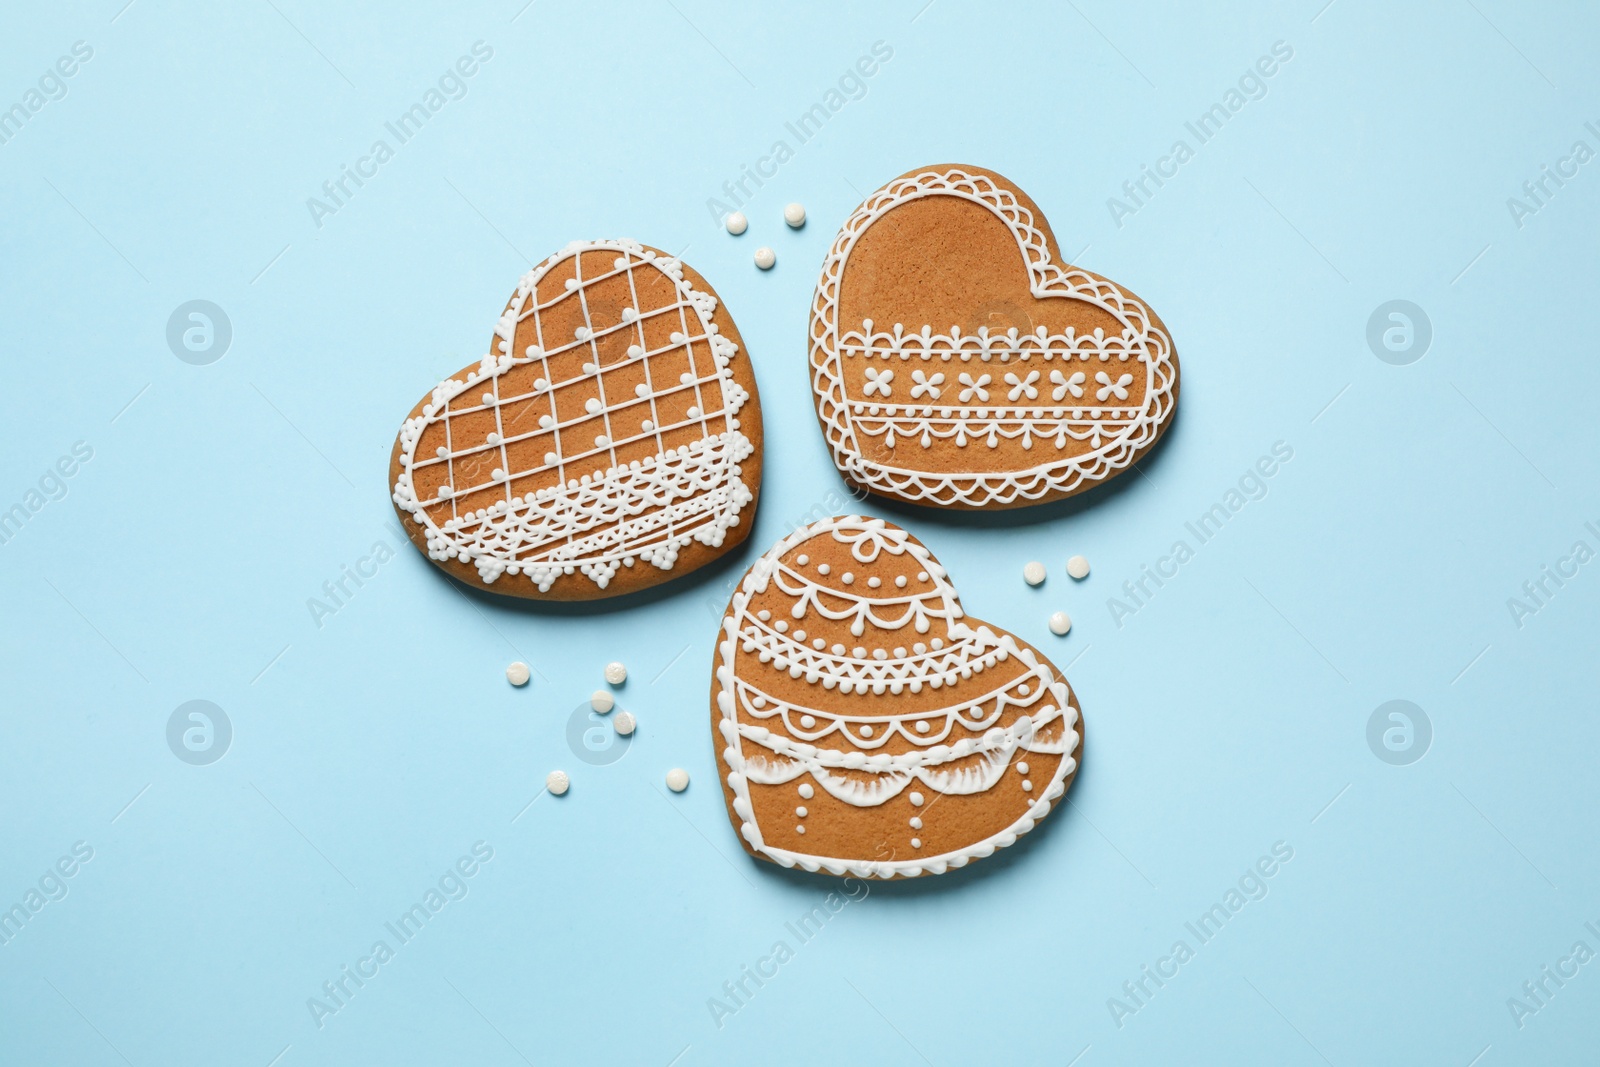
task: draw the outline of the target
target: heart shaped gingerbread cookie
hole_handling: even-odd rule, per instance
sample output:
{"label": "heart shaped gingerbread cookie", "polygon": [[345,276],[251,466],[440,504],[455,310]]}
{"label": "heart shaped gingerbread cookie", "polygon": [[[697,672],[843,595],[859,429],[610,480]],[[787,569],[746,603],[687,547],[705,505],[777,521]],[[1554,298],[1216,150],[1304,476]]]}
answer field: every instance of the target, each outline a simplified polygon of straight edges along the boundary
{"label": "heart shaped gingerbread cookie", "polygon": [[854,516],[821,520],[784,538],[750,568],[729,604],[717,646],[712,689],[713,737],[731,820],[747,852],[783,866],[882,879],[942,873],[1010,845],[1044,818],[1073,782],[1081,752],[1079,707],[1064,677],[1046,658],[1008,632],[965,616],[955,590],[933,555],[908,532],[881,520]]}
{"label": "heart shaped gingerbread cookie", "polygon": [[574,242],[524,275],[499,318],[489,355],[431,390],[402,425],[391,459],[393,499],[409,537],[434,563],[464,582],[522,597],[558,600],[592,599],[626,593],[685,574],[740,544],[748,533],[761,478],[761,419],[753,372],[733,320],[705,279],[679,260],[634,241]]}
{"label": "heart shaped gingerbread cookie", "polygon": [[999,175],[973,167],[939,166],[906,173],[872,194],[846,221],[830,250],[817,285],[810,322],[810,366],[818,415],[834,461],[847,480],[865,490],[914,503],[970,509],[1025,506],[1081,492],[1124,471],[1156,443],[1175,411],[1179,389],[1178,359],[1164,324],[1138,297],[1103,277],[1065,263],[1043,213],[1018,187]]}

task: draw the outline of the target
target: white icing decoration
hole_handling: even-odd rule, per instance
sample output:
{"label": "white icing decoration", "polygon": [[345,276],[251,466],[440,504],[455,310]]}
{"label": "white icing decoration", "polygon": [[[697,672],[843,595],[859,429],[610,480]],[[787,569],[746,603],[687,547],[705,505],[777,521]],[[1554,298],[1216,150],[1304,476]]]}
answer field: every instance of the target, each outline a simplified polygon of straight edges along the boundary
{"label": "white icing decoration", "polygon": [[1080,580],[1086,578],[1090,572],[1089,561],[1083,555],[1073,555],[1067,562],[1066,568],[1070,577]]}
{"label": "white icing decoration", "polygon": [[[952,168],[895,180],[869,197],[844,224],[824,264],[814,297],[810,327],[812,382],[829,449],[838,468],[853,482],[887,495],[942,505],[1016,504],[1070,491],[1123,470],[1156,437],[1175,404],[1176,367],[1169,338],[1155,324],[1147,307],[1113,283],[1054,261],[1044,234],[1015,194],[986,176]],[[1030,334],[1016,330],[936,333],[933,325],[876,332],[870,320],[848,330],[839,322],[840,288],[853,248],[868,228],[899,204],[931,196],[952,196],[983,207],[1005,223],[1016,241],[1032,297],[1077,299],[1105,311],[1121,325],[1121,333],[1051,334],[1043,327]],[[859,398],[845,384],[845,360],[969,362],[1022,362],[1021,369],[996,375],[959,372],[958,407],[935,404],[936,395],[914,395],[909,404],[888,404],[864,388]],[[861,443],[873,437],[892,449],[897,441],[915,441],[925,450],[937,440],[952,440],[959,448],[979,439],[992,449],[1004,438],[1030,450],[1041,441],[1038,463],[1025,469],[994,472],[975,468],[937,471],[866,458]],[[1084,393],[1084,370],[1090,360],[1102,366],[1116,360],[1117,373],[1096,370],[1096,402],[1068,407]],[[1129,387],[1142,378],[1141,403],[1107,406],[1107,400],[1129,400]],[[1088,442],[1086,450],[1067,455],[1067,441]],[[1028,362],[1036,359],[1049,371],[1046,384]],[[987,406],[993,397],[1004,398],[1003,406]]]}
{"label": "white icing decoration", "polygon": [[[929,552],[902,530],[888,529],[881,520],[851,516],[824,520],[793,532],[756,561],[735,593],[719,640],[716,671],[717,728],[742,835],[755,851],[785,866],[870,877],[913,876],[958,867],[1012,843],[1048,811],[1077,765],[1077,712],[1051,667],[1009,635],[967,624],[953,588]],[[1011,825],[982,840],[935,856],[878,860],[811,855],[768,844],[755,820],[750,785],[778,785],[806,777],[797,789],[803,800],[813,797],[812,782],[835,799],[857,807],[875,807],[903,795],[914,809],[928,802],[915,783],[943,794],[972,795],[990,791],[1024,752],[1060,756],[1049,785]],[[854,715],[794,704],[760,689],[761,679],[733,672],[738,653],[773,670],[836,692],[876,695],[963,685],[963,696],[944,710]],[[824,534],[849,547],[852,557],[866,567],[903,557],[931,587],[915,594],[861,595],[839,586],[820,585],[783,558],[794,547]],[[884,648],[814,648],[776,630],[766,609],[751,610],[752,599],[771,590],[793,600],[792,617],[848,621],[852,632],[876,644],[902,628],[925,634],[937,619],[952,640],[895,641],[892,655]],[[996,686],[971,685],[985,670],[1014,660],[1025,672]],[[882,751],[896,738],[911,743],[906,751]]]}
{"label": "white icing decoration", "polygon": [[570,784],[570,779],[567,773],[561,770],[552,770],[546,777],[546,789],[552,794],[558,796],[564,795],[568,791]]}
{"label": "white icing decoration", "polygon": [[525,662],[517,661],[508,665],[505,672],[507,680],[511,685],[519,687],[526,685],[530,679],[530,668]]}
{"label": "white icing decoration", "polygon": [[[487,355],[477,371],[439,384],[420,415],[407,420],[400,432],[401,469],[392,497],[423,529],[430,559],[472,561],[482,581],[492,583],[505,574],[524,574],[544,593],[562,576],[580,572],[603,589],[620,568],[641,560],[666,571],[674,567],[681,548],[694,542],[717,548],[755,496],[741,478],[740,464],[755,451],[734,417],[750,397],[729,370],[739,347],[721,335],[714,320],[717,298],[691,287],[678,260],[657,255],[633,240],[574,242],[524,275],[495,332],[507,348],[519,325],[531,320],[541,339],[520,357]],[[596,282],[622,276],[636,290],[635,272],[653,271],[670,281],[674,298],[659,308],[624,310],[621,323],[592,322],[583,289]],[[607,367],[598,368],[599,340],[622,331],[634,339],[627,362],[642,361],[647,381],[658,362],[689,360],[694,376],[690,384],[640,383],[630,396],[607,392]],[[615,269],[581,280],[569,279],[564,291],[540,303],[534,300],[537,284],[554,268],[592,251],[616,251]],[[544,337],[542,316],[573,300],[579,301],[586,323],[570,343]],[[450,416],[487,410],[495,416],[494,442],[450,440]],[[582,349],[594,357],[597,372],[553,382],[549,358]],[[549,442],[542,465],[512,471],[507,447],[537,437]],[[536,363],[542,375],[526,393],[498,395],[501,375]],[[434,500],[420,501],[414,489],[414,473],[444,465],[449,476]],[[680,327],[670,344],[645,351],[644,323],[668,315]],[[594,389],[581,416],[558,419],[555,390]],[[447,444],[426,457],[416,453],[425,429],[444,423]],[[530,413],[530,400],[545,408],[534,426],[507,425],[508,404]],[[654,443],[655,454],[622,463],[617,451],[644,442]],[[662,434],[697,428],[699,438],[668,448]],[[469,510],[460,501],[487,489],[494,492],[494,502]],[[513,493],[513,485],[530,478],[555,482],[537,490]],[[449,500],[451,516],[439,524],[427,510]],[[577,431],[601,418],[606,432],[584,438]],[[670,414],[685,397],[691,402],[686,419]],[[474,385],[493,385],[474,403],[468,396]]]}
{"label": "white icing decoration", "polygon": [[665,780],[666,784],[670,790],[676,793],[681,793],[688,787],[690,779],[688,772],[680,768],[674,768],[667,773]]}
{"label": "white icing decoration", "polygon": [[806,212],[804,206],[798,203],[789,203],[783,210],[784,221],[789,227],[798,229],[806,223]]}
{"label": "white icing decoration", "polygon": [[1031,586],[1037,586],[1043,583],[1048,575],[1044,564],[1038,561],[1031,561],[1025,565],[1023,573],[1025,581]]}
{"label": "white icing decoration", "polygon": [[613,661],[604,667],[604,677],[608,684],[615,686],[623,685],[627,681],[628,674],[626,666],[618,661]]}

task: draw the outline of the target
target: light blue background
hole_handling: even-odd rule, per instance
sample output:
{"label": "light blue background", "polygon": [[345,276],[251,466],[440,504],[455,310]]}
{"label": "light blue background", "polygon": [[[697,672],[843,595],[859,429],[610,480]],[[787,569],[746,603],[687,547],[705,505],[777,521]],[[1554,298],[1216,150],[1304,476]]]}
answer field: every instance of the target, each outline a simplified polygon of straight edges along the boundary
{"label": "light blue background", "polygon": [[[1348,0],[1222,6],[1042,4],[986,16],[952,0],[752,8],[716,0],[567,5],[497,0],[430,14],[411,4],[93,2],[13,6],[0,39],[0,105],[10,106],[78,39],[94,56],[0,152],[0,304],[8,388],[0,508],[16,503],[77,440],[95,455],[1,551],[0,906],[10,906],[80,839],[95,855],[0,953],[0,1062],[8,1064],[667,1063],[1120,1063],[1593,1063],[1600,963],[1590,963],[1519,1029],[1505,1003],[1600,921],[1595,644],[1600,564],[1590,563],[1519,629],[1506,602],[1599,524],[1594,297],[1600,162],[1591,162],[1519,229],[1505,202],[1600,120],[1600,15],[1587,5]],[[740,851],[716,787],[707,704],[712,638],[732,580],[794,521],[849,507],[803,392],[807,306],[824,250],[859,197],[905,169],[942,161],[981,163],[1015,179],[1046,209],[1064,252],[1147,298],[1169,325],[1183,362],[1181,415],[1143,471],[1069,505],[985,520],[869,504],[927,541],[963,591],[968,612],[1011,628],[1066,666],[1087,715],[1087,760],[1067,805],[1013,850],[939,880],[875,887],[802,946],[783,927],[820,902],[831,883],[757,864]],[[766,475],[753,537],[729,560],[644,601],[566,613],[461,594],[394,535],[385,464],[401,416],[435,381],[478,357],[518,273],[570,239],[617,234],[687,253],[735,314],[759,377],[767,429]],[[747,205],[751,231],[736,240],[714,228],[705,206],[880,39],[894,56]],[[321,1030],[305,1005],[479,839],[495,858]],[[348,204],[316,228],[305,202],[481,39],[494,57]],[[1280,39],[1295,51],[1267,87],[1120,229],[1105,205]],[[1106,605],[1279,440],[1294,459],[1120,629]],[[1159,957],[1278,840],[1295,858],[1120,1029],[1106,1003]],[[568,750],[565,723],[613,658],[632,670],[620,700],[642,724],[624,759],[590,767]],[[1368,315],[1396,297],[1424,307],[1435,335],[1420,363],[1388,366],[1366,346]],[[219,763],[190,767],[167,749],[167,717],[191,698],[224,707],[235,736]],[[192,367],[167,350],[167,317],[191,298],[219,303],[235,334],[223,360]],[[1390,767],[1367,748],[1367,717],[1391,698],[1417,702],[1435,730],[1421,762]],[[382,538],[402,551],[319,629],[306,602]],[[706,1002],[783,938],[796,956],[719,1030]],[[520,657],[539,672],[525,691],[507,687],[501,670]],[[573,774],[567,797],[534,799],[556,766]],[[811,215],[799,233],[779,220],[790,199]],[[681,797],[661,785],[674,765],[694,775]],[[1079,585],[1062,568],[1079,551],[1095,570]],[[1039,590],[1020,580],[1030,558],[1051,568]],[[1065,640],[1044,626],[1056,608],[1076,619]],[[774,272],[752,268],[758,244],[777,250]]]}

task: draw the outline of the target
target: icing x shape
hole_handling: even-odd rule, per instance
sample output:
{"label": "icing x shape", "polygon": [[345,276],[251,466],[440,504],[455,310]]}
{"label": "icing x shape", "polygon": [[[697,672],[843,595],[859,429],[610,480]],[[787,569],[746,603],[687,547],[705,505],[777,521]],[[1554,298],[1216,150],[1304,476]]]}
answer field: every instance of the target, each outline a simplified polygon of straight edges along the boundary
{"label": "icing x shape", "polygon": [[909,877],[957,868],[1014,842],[1046,815],[1072,782],[1080,750],[1079,711],[1068,684],[1048,660],[1007,632],[966,617],[944,570],[920,541],[882,520],[854,516],[826,519],[792,533],[757,561],[745,576],[724,618],[713,671],[713,725],[730,817],[748,852],[781,865],[872,878]]}
{"label": "icing x shape", "polygon": [[1124,471],[1157,441],[1177,408],[1178,360],[1166,329],[1150,307],[1106,278],[1064,263],[1049,226],[1032,201],[1006,179],[975,168],[940,167],[907,173],[874,193],[844,223],[825,261],[814,297],[810,326],[810,368],[819,419],[835,464],[849,481],[870,491],[916,503],[963,508],[1024,506],[1081,492]]}

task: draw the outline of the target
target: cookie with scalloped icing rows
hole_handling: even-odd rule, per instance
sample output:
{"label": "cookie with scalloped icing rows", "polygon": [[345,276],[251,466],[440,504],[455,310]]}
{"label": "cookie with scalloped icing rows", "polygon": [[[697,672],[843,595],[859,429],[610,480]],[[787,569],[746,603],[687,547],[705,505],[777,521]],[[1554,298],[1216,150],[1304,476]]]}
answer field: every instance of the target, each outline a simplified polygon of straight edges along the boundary
{"label": "cookie with scalloped icing rows", "polygon": [[946,873],[1010,845],[1044,819],[1074,781],[1083,749],[1079,703],[1061,672],[1033,647],[1001,628],[967,616],[949,577],[932,553],[906,531],[879,519],[848,515],[819,521],[785,537],[751,567],[730,601],[715,647],[711,695],[713,739],[730,819],[745,849],[757,858],[814,872],[882,879]]}
{"label": "cookie with scalloped icing rows", "polygon": [[703,276],[673,256],[631,240],[573,242],[524,274],[497,321],[488,355],[437,386],[414,407],[402,426],[391,457],[392,497],[410,539],[439,569],[472,586],[530,599],[587,600],[626,594],[687,574],[739,545],[751,529],[762,473],[762,423],[754,372],[732,315]]}
{"label": "cookie with scalloped icing rows", "polygon": [[1059,499],[1091,488],[1127,470],[1153,447],[1171,422],[1179,395],[1179,364],[1168,330],[1146,303],[1113,281],[1066,263],[1042,211],[1015,183],[985,168],[943,165],[907,172],[870,195],[843,224],[822,267],[810,317],[810,370],[818,416],[835,465],[851,484],[871,492],[917,504],[968,509],[1017,507]]}

